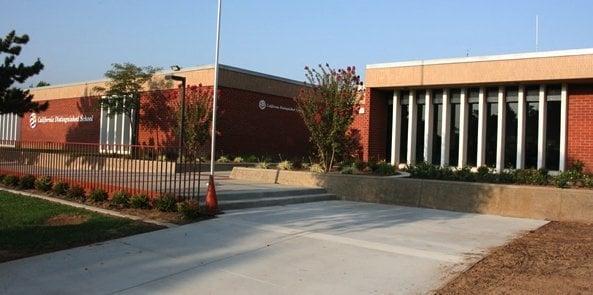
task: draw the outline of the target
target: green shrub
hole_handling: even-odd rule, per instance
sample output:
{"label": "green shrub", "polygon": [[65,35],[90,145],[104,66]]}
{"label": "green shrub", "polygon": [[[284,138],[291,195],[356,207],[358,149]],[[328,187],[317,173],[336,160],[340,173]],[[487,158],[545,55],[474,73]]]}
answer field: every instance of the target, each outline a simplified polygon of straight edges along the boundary
{"label": "green shrub", "polygon": [[51,190],[52,186],[52,182],[51,177],[47,176],[42,176],[44,177],[40,177],[35,180],[34,185],[35,189],[36,189],[43,192],[47,192]]}
{"label": "green shrub", "polygon": [[278,162],[277,168],[280,170],[293,170],[293,163],[290,161],[286,160],[279,163]]}
{"label": "green shrub", "polygon": [[360,171],[364,171],[367,167],[368,166],[366,162],[360,161],[356,161],[353,165],[355,166],[353,167]]}
{"label": "green shrub", "polygon": [[258,158],[254,155],[249,155],[244,158],[244,161],[248,163],[255,163],[259,162]]}
{"label": "green shrub", "polygon": [[160,211],[165,212],[174,212],[176,209],[176,199],[173,195],[169,194],[163,194],[156,198],[154,202],[154,207]]}
{"label": "green shrub", "polygon": [[258,162],[255,166],[255,168],[262,169],[269,169],[270,165],[270,164],[264,161],[262,162]]}
{"label": "green shrub", "polygon": [[186,201],[177,203],[177,211],[182,214],[184,219],[189,220],[194,220],[200,217],[200,209],[198,201],[192,200],[188,200],[190,201]]}
{"label": "green shrub", "polygon": [[379,175],[384,176],[388,176],[396,174],[396,170],[395,167],[390,164],[385,162],[386,161],[380,161],[382,162],[378,162],[375,166],[375,170],[374,168],[373,173]]}
{"label": "green shrub", "polygon": [[55,183],[52,188],[52,192],[56,195],[61,196],[66,194],[69,189],[69,184],[65,182],[61,181],[58,181],[60,182]]}
{"label": "green shrub", "polygon": [[562,188],[566,188],[570,186],[571,185],[572,177],[571,173],[567,171],[564,171],[555,177],[554,182],[557,187]]}
{"label": "green shrub", "polygon": [[242,163],[244,162],[243,158],[238,156],[239,157],[235,157],[233,160],[234,163]]}
{"label": "green shrub", "polygon": [[593,176],[591,175],[584,175],[583,179],[582,180],[583,186],[589,188],[593,188]]}
{"label": "green shrub", "polygon": [[74,200],[84,201],[86,198],[86,194],[85,189],[79,186],[76,185],[69,188],[66,193],[66,198]]}
{"label": "green shrub", "polygon": [[340,173],[343,174],[356,174],[357,172],[356,166],[355,168],[354,165],[350,165],[352,166],[345,166],[341,168]]}
{"label": "green shrub", "polygon": [[215,162],[220,163],[229,163],[231,162],[229,158],[225,156],[222,156]]}
{"label": "green shrub", "polygon": [[512,184],[514,181],[514,176],[513,172],[504,171],[503,169],[497,176],[498,181],[496,182],[507,184]]}
{"label": "green shrub", "polygon": [[95,203],[100,203],[104,202],[108,199],[108,195],[107,192],[101,189],[94,189],[90,194],[88,198],[91,201]]}
{"label": "green shrub", "polygon": [[131,208],[140,209],[147,209],[151,206],[150,205],[149,199],[147,195],[142,194],[140,195],[136,195],[131,197],[130,200],[130,206]]}
{"label": "green shrub", "polygon": [[4,179],[7,175],[5,174],[0,174],[0,183],[2,183]]}
{"label": "green shrub", "polygon": [[18,186],[19,189],[30,189],[34,188],[36,178],[35,177],[35,176],[28,174],[30,175],[26,175],[20,178]]}
{"label": "green shrub", "polygon": [[585,166],[583,162],[577,160],[572,163],[570,168],[569,171],[578,172],[576,173],[582,174],[584,170],[584,166]]}
{"label": "green shrub", "polygon": [[319,173],[324,173],[325,171],[325,169],[320,164],[316,163],[310,165],[309,170],[310,172]]}
{"label": "green shrub", "polygon": [[130,205],[130,196],[127,192],[123,191],[119,191],[114,194],[113,195],[111,199],[111,205],[120,208],[128,208]]}
{"label": "green shrub", "polygon": [[15,175],[8,175],[4,177],[2,182],[3,184],[4,185],[10,187],[17,187],[19,183],[19,177]]}
{"label": "green shrub", "polygon": [[472,182],[475,181],[475,177],[474,173],[471,172],[471,168],[466,166],[459,169],[458,169],[453,172],[455,180],[460,181],[468,182]]}
{"label": "green shrub", "polygon": [[419,164],[413,165],[408,166],[406,169],[410,174],[413,177],[427,179],[440,179],[441,175],[442,175],[440,166],[436,166],[426,162],[420,162]]}

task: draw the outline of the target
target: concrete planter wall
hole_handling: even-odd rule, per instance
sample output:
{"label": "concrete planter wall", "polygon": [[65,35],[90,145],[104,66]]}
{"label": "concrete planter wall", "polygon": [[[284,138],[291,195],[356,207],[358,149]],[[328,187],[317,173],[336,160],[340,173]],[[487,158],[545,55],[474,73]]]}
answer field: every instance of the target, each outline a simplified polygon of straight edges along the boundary
{"label": "concrete planter wall", "polygon": [[345,200],[371,202],[476,213],[491,214],[506,216],[564,221],[576,221],[593,222],[593,190],[563,189],[547,187],[489,184],[415,179],[400,177],[387,177],[331,174],[319,174],[308,172],[270,170],[247,168],[234,168],[231,174],[231,178],[273,183],[292,185],[324,187],[328,192],[338,195]]}

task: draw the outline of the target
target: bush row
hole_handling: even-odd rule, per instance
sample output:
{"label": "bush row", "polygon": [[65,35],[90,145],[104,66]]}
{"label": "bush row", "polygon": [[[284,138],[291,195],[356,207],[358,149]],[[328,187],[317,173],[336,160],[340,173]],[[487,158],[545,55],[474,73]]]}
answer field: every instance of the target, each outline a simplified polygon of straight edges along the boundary
{"label": "bush row", "polygon": [[36,177],[32,175],[26,175],[21,177],[14,175],[0,175],[0,183],[7,187],[22,189],[35,189],[39,191],[68,199],[95,204],[103,204],[108,203],[109,206],[115,208],[154,209],[164,212],[179,212],[187,219],[192,220],[197,218],[201,215],[199,205],[197,201],[183,201],[170,194],[163,194],[153,199],[144,194],[132,195],[124,191],[120,191],[113,193],[110,199],[107,192],[101,189],[96,189],[92,190],[87,194],[86,190],[82,187],[77,185],[70,186],[67,182],[59,181],[53,182],[51,178],[47,176]]}
{"label": "bush row", "polygon": [[[345,161],[340,163],[336,170],[343,174],[371,174],[384,176],[388,176],[397,174],[397,169],[390,164],[383,161],[375,162],[349,161]],[[267,162],[260,162],[255,165],[256,168],[263,169],[268,169],[273,168],[281,170],[306,170],[317,173],[322,173],[326,171],[322,165],[315,163],[312,164],[299,162],[293,162],[285,160],[286,161],[279,162],[275,167]]]}
{"label": "bush row", "polygon": [[523,169],[505,170],[499,173],[492,168],[484,167],[480,167],[474,172],[468,167],[464,167],[460,169],[433,165],[429,163],[422,162],[415,165],[409,165],[405,170],[410,173],[411,177],[426,179],[449,180],[455,181],[512,184],[543,185],[554,185],[561,188],[578,187],[582,187],[593,188],[593,175],[583,173],[583,165],[579,162],[574,162],[570,169],[554,176],[544,169]]}

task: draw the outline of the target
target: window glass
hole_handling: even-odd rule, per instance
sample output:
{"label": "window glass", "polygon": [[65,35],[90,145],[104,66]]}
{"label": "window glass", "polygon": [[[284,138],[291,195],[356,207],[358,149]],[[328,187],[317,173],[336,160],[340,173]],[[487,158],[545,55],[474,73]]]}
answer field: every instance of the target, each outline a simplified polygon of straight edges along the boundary
{"label": "window glass", "polygon": [[469,114],[468,129],[467,136],[468,134],[467,147],[467,166],[477,166],[477,149],[478,137],[479,107],[479,103],[472,103],[468,105],[469,109]]}
{"label": "window glass", "polygon": [[505,154],[504,158],[505,162],[505,168],[516,168],[517,148],[518,108],[518,102],[506,102],[505,127]]}
{"label": "window glass", "polygon": [[406,163],[407,157],[408,134],[409,112],[409,108],[408,104],[402,104],[401,107],[401,124],[400,147],[400,163]]}
{"label": "window glass", "polygon": [[546,162],[545,167],[549,170],[559,170],[560,150],[560,125],[561,103],[560,101],[547,101],[546,136]]}
{"label": "window glass", "polygon": [[498,125],[498,103],[487,103],[486,134],[485,157],[485,162],[486,166],[492,167],[496,166],[497,139]]}
{"label": "window glass", "polygon": [[425,116],[425,104],[417,104],[417,110],[416,143],[416,162],[424,162],[424,148]]}
{"label": "window glass", "polygon": [[525,117],[526,122],[525,135],[525,168],[537,168],[538,141],[538,124],[539,102],[527,102],[526,107],[527,105]]}
{"label": "window glass", "polygon": [[132,136],[131,135],[131,127],[132,125],[130,117],[125,114],[109,114],[109,109],[103,107],[101,110],[100,135],[100,151],[112,153],[129,153]]}
{"label": "window glass", "polygon": [[459,143],[460,121],[460,103],[451,104],[450,125],[450,136],[449,159],[449,164],[452,166],[456,166],[458,162],[459,148]]}
{"label": "window glass", "polygon": [[434,104],[433,115],[433,130],[432,153],[432,164],[436,165],[440,165],[441,159],[441,152],[442,134],[443,104]]}

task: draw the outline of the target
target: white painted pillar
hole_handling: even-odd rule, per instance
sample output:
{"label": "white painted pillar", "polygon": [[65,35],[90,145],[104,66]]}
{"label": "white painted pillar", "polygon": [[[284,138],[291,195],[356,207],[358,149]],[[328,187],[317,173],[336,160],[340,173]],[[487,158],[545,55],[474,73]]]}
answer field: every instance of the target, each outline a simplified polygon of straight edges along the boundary
{"label": "white painted pillar", "polygon": [[506,109],[506,104],[505,97],[504,93],[505,91],[504,87],[499,87],[498,98],[498,112],[497,131],[496,167],[496,171],[500,173],[504,169],[505,153],[505,147]]}
{"label": "white painted pillar", "polygon": [[467,149],[468,137],[469,109],[467,98],[467,89],[461,89],[460,98],[460,119],[459,142],[458,168],[462,168],[467,165]]}
{"label": "white painted pillar", "polygon": [[449,89],[443,89],[442,104],[443,108],[442,109],[443,115],[442,113],[441,140],[441,166],[444,167],[449,166],[449,158],[450,136],[450,131],[451,129],[450,124],[451,108],[449,94]]}
{"label": "white painted pillar", "polygon": [[425,162],[429,163],[433,162],[432,161],[433,131],[433,123],[434,117],[433,115],[434,111],[434,107],[431,90],[427,89],[425,97],[425,112],[424,145],[424,149],[423,158]]}
{"label": "white painted pillar", "polygon": [[541,84],[539,92],[539,100],[538,123],[538,151],[537,168],[540,169],[545,168],[546,152],[546,133],[547,107],[545,85]]}
{"label": "white painted pillar", "polygon": [[479,91],[479,105],[478,126],[478,130],[477,153],[477,167],[485,166],[485,156],[486,134],[486,127],[487,129],[486,123],[487,115],[486,106],[487,108],[486,98],[484,94],[484,87],[481,87]]}
{"label": "white painted pillar", "polygon": [[517,140],[517,150],[516,165],[516,169],[524,169],[525,165],[525,139],[526,117],[526,109],[525,90],[524,86],[519,86],[518,93],[518,105]]}
{"label": "white painted pillar", "polygon": [[411,165],[415,164],[415,154],[416,134],[417,110],[417,106],[415,96],[415,91],[410,89],[409,96],[409,102],[408,106],[409,110],[408,115],[408,130],[407,153],[407,164]]}
{"label": "white painted pillar", "polygon": [[559,170],[564,172],[567,168],[567,113],[568,109],[567,84],[562,84],[561,97],[561,107],[560,130],[560,153]]}
{"label": "white painted pillar", "polygon": [[391,165],[395,166],[399,164],[401,136],[401,97],[398,90],[395,90],[393,95],[392,110],[392,121],[391,144]]}

